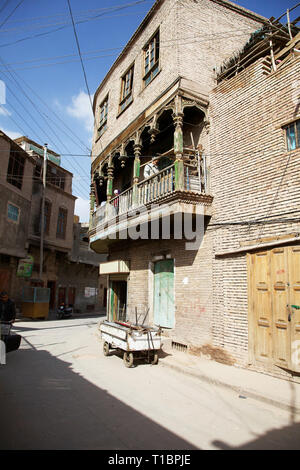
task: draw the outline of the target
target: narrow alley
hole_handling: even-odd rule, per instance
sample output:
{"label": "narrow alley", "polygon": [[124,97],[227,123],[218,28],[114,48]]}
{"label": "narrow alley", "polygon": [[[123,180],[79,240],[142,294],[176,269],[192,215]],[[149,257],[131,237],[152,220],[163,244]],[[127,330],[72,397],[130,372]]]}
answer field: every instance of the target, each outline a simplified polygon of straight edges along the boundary
{"label": "narrow alley", "polygon": [[152,366],[141,361],[133,369],[124,368],[122,357],[115,353],[106,358],[103,354],[98,329],[99,318],[87,317],[66,320],[32,321],[18,321],[14,326],[14,331],[22,335],[21,348],[7,356],[7,364],[0,367],[1,383],[0,398],[1,402],[0,449],[68,449],[151,450],[248,449],[299,449],[300,418],[285,411],[199,380],[163,366],[164,352],[157,366]]}

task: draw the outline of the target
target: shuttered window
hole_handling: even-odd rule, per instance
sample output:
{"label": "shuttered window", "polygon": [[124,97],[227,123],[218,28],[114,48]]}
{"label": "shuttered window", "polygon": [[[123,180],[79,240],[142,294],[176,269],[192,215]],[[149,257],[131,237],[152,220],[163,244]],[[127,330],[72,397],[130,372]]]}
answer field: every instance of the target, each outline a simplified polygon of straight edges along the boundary
{"label": "shuttered window", "polygon": [[67,215],[67,210],[63,208],[59,208],[58,218],[57,223],[57,232],[56,234],[57,238],[62,238],[64,239],[66,235]]}
{"label": "shuttered window", "polygon": [[159,55],[160,45],[159,30],[147,44],[144,49],[144,82],[145,86],[149,84],[158,73],[159,71]]}

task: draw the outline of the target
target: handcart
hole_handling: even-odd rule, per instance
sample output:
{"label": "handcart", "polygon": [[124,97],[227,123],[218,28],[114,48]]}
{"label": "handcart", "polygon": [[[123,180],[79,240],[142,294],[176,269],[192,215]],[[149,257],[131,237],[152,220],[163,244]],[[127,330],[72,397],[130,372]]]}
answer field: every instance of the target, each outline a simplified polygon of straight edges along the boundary
{"label": "handcart", "polygon": [[158,352],[161,347],[161,328],[135,325],[123,322],[112,322],[105,320],[100,325],[101,336],[104,342],[103,345],[103,352],[105,356],[109,356],[110,350],[114,349],[123,351],[123,361],[126,367],[132,367],[135,359],[143,357],[150,363],[154,365],[158,363]]}

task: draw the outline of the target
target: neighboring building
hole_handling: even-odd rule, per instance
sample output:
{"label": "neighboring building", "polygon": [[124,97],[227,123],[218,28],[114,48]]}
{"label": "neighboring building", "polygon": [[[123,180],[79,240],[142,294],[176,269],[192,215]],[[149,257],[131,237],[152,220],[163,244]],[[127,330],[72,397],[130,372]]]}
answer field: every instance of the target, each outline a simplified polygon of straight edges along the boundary
{"label": "neighboring building", "polygon": [[14,140],[35,160],[34,178],[32,182],[32,196],[30,216],[30,222],[28,238],[28,252],[34,259],[33,273],[30,282],[30,286],[41,286],[50,288],[50,309],[54,309],[57,303],[62,296],[58,280],[58,266],[65,263],[68,254],[72,252],[73,238],[73,228],[74,206],[76,198],[72,193],[72,174],[68,171],[60,166],[60,156],[47,148],[47,163],[45,197],[44,226],[44,239],[43,243],[44,247],[42,280],[39,275],[40,267],[41,221],[42,195],[43,153],[43,147],[37,143],[24,136]]}
{"label": "neighboring building", "polygon": [[35,162],[24,150],[5,134],[1,130],[0,135],[0,156],[1,160],[0,173],[0,215],[1,219],[0,226],[0,290],[7,290],[12,298],[19,298],[19,293],[22,280],[17,277],[17,271],[20,259],[27,258],[27,243],[29,228],[29,218],[32,194],[32,180]]}
{"label": "neighboring building", "polygon": [[[157,0],[105,77],[94,95],[95,126],[93,148],[90,227],[90,245],[98,253],[109,253],[109,261],[100,265],[100,272],[108,276],[108,298],[107,315],[110,320],[126,317],[135,322],[135,312],[149,323],[162,326],[175,345],[209,356],[219,361],[247,367],[296,380],[295,373],[300,371],[300,311],[292,305],[300,306],[300,282],[298,240],[299,183],[296,170],[299,163],[299,43],[290,41],[289,30],[277,22],[265,19],[226,0],[179,1],[175,0]],[[181,220],[191,221],[204,230],[201,244],[187,247],[189,235]],[[299,31],[292,24],[291,32],[294,37]]]}
{"label": "neighboring building", "polygon": [[214,194],[214,213],[210,223],[213,236],[213,329],[214,344],[227,350],[238,363],[290,378],[300,373],[300,177],[300,36],[299,29],[293,28],[294,41],[290,41],[286,28],[278,34],[274,28],[272,38],[274,51],[273,64],[269,46],[270,37],[257,33],[242,53],[224,67],[218,77],[218,84],[210,95],[211,186]]}
{"label": "neighboring building", "polygon": [[59,289],[59,295],[74,307],[74,311],[78,313],[93,311],[102,311],[106,305],[106,301],[107,281],[106,276],[99,276],[99,263],[106,261],[106,255],[96,255],[90,248],[88,234],[89,224],[79,222],[79,218],[75,215],[73,227],[73,243],[72,250],[64,264],[60,264],[58,269]]}

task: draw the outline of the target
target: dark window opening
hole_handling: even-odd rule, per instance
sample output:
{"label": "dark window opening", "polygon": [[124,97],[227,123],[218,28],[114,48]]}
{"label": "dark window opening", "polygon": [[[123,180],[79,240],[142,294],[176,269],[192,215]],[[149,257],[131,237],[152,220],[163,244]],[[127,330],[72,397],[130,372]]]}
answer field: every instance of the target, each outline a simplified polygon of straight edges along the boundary
{"label": "dark window opening", "polygon": [[25,158],[21,155],[20,156],[17,152],[11,151],[9,161],[7,173],[7,182],[8,182],[21,190],[22,186],[23,178],[25,162]]}

